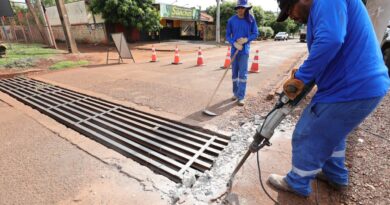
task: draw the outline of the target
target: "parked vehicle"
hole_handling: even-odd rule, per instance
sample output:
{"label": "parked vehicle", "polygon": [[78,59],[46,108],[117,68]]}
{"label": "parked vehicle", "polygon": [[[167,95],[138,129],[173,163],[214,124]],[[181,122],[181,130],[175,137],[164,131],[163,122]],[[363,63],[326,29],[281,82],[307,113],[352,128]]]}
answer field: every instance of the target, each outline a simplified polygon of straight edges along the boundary
{"label": "parked vehicle", "polygon": [[389,69],[389,76],[390,74],[390,21],[388,26],[383,40],[381,46],[384,57],[385,62],[387,66]]}
{"label": "parked vehicle", "polygon": [[288,33],[286,32],[281,32],[277,33],[274,40],[277,41],[282,40],[286,40],[287,42],[288,38]]}
{"label": "parked vehicle", "polygon": [[300,42],[306,42],[306,41],[307,26],[306,25],[302,25],[299,32],[300,32]]}
{"label": "parked vehicle", "polygon": [[369,14],[370,14],[378,40],[380,43],[381,47],[387,67],[389,68],[389,75],[390,73],[390,27],[389,29],[390,21],[389,23],[390,17],[390,12],[384,12],[390,10],[390,1],[386,0],[375,0],[365,1],[363,0],[363,3],[365,3]]}

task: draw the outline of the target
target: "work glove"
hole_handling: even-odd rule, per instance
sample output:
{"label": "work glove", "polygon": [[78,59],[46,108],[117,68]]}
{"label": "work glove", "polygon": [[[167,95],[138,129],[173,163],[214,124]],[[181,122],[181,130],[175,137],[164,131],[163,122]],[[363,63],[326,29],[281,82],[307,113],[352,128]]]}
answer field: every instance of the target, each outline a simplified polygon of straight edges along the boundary
{"label": "work glove", "polygon": [[240,38],[237,40],[237,44],[238,43],[242,45],[248,42],[248,38]]}
{"label": "work glove", "polygon": [[243,45],[238,43],[239,42],[236,42],[233,44],[236,49],[240,51],[243,49]]}
{"label": "work glove", "polygon": [[295,74],[298,70],[297,69],[293,69],[290,78],[284,83],[283,88],[284,92],[286,95],[290,100],[294,100],[303,90],[305,85],[301,80],[295,78]]}

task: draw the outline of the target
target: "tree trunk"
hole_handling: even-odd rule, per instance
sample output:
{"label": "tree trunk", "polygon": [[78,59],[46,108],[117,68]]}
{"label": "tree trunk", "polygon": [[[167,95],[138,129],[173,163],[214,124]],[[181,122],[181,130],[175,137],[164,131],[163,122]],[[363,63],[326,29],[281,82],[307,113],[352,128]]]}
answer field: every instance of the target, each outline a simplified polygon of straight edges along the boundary
{"label": "tree trunk", "polygon": [[43,31],[44,31],[43,25],[42,24],[31,3],[30,0],[26,0],[26,3],[28,7],[29,11],[33,17],[38,27],[39,33],[40,31],[41,36],[44,41],[45,42],[49,45],[50,45],[50,41],[48,37],[50,36],[46,36]]}

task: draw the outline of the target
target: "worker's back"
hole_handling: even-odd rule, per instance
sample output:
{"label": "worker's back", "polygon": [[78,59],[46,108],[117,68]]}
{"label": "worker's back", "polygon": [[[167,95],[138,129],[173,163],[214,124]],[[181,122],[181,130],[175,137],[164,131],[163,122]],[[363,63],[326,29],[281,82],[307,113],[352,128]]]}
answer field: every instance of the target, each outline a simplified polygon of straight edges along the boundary
{"label": "worker's back", "polygon": [[[340,30],[340,36],[344,35],[344,39],[340,39],[342,43],[341,47],[333,59],[323,71],[316,76],[316,82],[318,86],[318,92],[313,101],[326,102],[342,102],[381,96],[385,95],[390,85],[390,82],[387,71],[373,27],[368,14],[361,0],[338,0],[337,8],[341,9],[332,13],[337,15],[319,18],[338,18],[337,20],[345,22],[347,25],[342,28],[332,28]],[[316,28],[312,28],[309,20],[308,27],[308,40],[309,45],[313,42],[314,34]],[[323,9],[318,6],[324,4],[330,4],[325,0],[315,0],[312,9]],[[345,21],[341,18],[347,18]]]}

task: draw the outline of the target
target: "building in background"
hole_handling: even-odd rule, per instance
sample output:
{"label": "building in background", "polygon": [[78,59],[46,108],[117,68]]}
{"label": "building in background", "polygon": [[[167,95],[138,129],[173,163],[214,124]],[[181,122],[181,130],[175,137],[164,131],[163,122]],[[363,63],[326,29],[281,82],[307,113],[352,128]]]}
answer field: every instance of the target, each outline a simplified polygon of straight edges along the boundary
{"label": "building in background", "polygon": [[161,18],[160,23],[163,28],[158,32],[149,32],[130,27],[126,27],[120,24],[106,24],[106,29],[108,33],[121,32],[125,33],[125,36],[128,42],[149,41],[179,40],[205,40],[205,33],[210,33],[211,36],[213,18],[205,13],[201,12],[200,9],[192,7],[190,8],[172,5],[161,3],[154,4],[155,8],[159,11]]}
{"label": "building in background", "polygon": [[[77,42],[90,43],[100,43],[104,44],[108,42],[104,19],[102,19],[100,15],[94,15],[88,10],[86,5],[84,1],[76,2],[65,4],[71,26],[71,29],[73,36]],[[56,40],[65,41],[65,37],[63,31],[57,8],[56,6],[46,8],[47,15],[53,31]]]}
{"label": "building in background", "polygon": [[[76,41],[80,43],[107,44],[110,40],[111,33],[116,33],[123,32],[128,42],[153,41],[176,40],[215,40],[215,25],[212,24],[214,20],[212,16],[209,15],[205,12],[201,12],[199,8],[190,8],[160,3],[154,4],[155,8],[160,12],[162,29],[158,32],[150,32],[138,29],[134,27],[127,27],[118,23],[108,23],[99,15],[94,15],[89,11],[88,4],[84,1],[79,1],[65,4],[71,26],[71,31]],[[18,30],[25,29],[33,37],[26,36],[36,42],[40,42],[39,30],[34,26],[32,18],[27,14],[15,15],[23,25],[15,27],[16,40],[22,40],[23,34]],[[65,41],[63,29],[56,6],[46,8],[47,16],[53,31],[54,36],[57,41]],[[5,28],[7,32],[11,33],[11,28],[8,24]],[[1,32],[0,37],[4,38]],[[10,39],[14,40],[15,36]]]}
{"label": "building in background", "polygon": [[200,40],[201,38],[200,34],[201,20],[200,10],[195,8],[189,8],[161,3],[159,4],[155,4],[160,13],[161,19],[160,23],[163,27],[160,33],[160,40],[180,39],[187,40]]}

